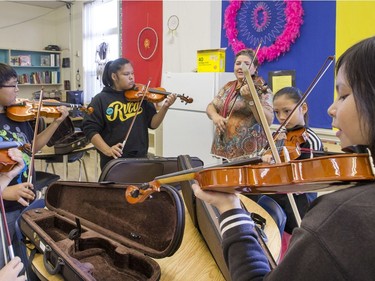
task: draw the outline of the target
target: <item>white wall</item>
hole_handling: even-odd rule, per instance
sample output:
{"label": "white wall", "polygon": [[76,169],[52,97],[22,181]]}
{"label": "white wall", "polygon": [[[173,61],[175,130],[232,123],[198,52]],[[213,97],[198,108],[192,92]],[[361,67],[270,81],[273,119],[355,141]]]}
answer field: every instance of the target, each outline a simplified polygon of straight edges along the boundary
{"label": "white wall", "polygon": [[[7,48],[40,50],[50,44],[59,45],[62,49],[62,57],[71,57],[71,67],[62,70],[62,80],[70,80],[72,90],[78,89],[76,78],[77,69],[81,73],[80,89],[84,89],[83,80],[82,51],[83,39],[83,21],[82,14],[84,1],[74,1],[70,10],[63,6],[54,10],[10,2],[0,1],[0,36],[1,40],[0,48]],[[163,72],[191,72],[196,70],[196,51],[202,49],[220,48],[221,16],[221,1],[173,0],[163,0],[163,6]],[[167,20],[172,15],[177,15],[180,21],[178,29],[172,34],[167,27]],[[23,88],[20,96],[30,96],[31,92],[30,88]]]}
{"label": "white wall", "polygon": [[[197,1],[175,0],[173,1],[167,0],[163,2],[163,30],[164,34],[163,43],[163,72],[190,72],[196,70],[196,56],[197,50],[206,49],[211,49],[220,48],[221,16],[221,1],[212,0],[210,1]],[[168,18],[172,15],[177,15],[179,18],[179,25],[176,31],[170,32],[167,25]]]}

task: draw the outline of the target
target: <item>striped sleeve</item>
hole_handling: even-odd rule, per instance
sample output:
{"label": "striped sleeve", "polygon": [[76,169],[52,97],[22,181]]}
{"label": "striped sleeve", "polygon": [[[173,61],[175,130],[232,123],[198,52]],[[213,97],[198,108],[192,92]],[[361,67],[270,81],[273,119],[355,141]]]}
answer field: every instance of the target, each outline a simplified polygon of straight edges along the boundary
{"label": "striped sleeve", "polygon": [[254,222],[250,217],[249,213],[242,209],[233,209],[222,214],[219,221],[221,233],[223,238],[222,243],[224,257],[231,275],[232,280],[240,281],[259,280],[263,280],[263,278],[270,270],[269,264],[263,250],[258,242],[256,233],[254,229]]}

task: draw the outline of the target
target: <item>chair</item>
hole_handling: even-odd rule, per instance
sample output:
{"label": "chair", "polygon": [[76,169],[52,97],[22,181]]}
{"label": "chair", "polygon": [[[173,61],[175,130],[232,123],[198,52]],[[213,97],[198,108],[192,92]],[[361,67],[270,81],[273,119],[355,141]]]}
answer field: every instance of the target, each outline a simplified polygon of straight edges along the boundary
{"label": "chair", "polygon": [[20,219],[23,213],[28,210],[39,208],[43,208],[45,207],[45,203],[44,199],[37,199],[24,209],[21,214],[17,219],[15,222],[15,231],[17,239],[18,245],[17,245],[20,251],[19,256],[20,254],[20,258],[24,265],[27,276],[29,281],[35,281],[39,280],[36,275],[33,271],[31,267],[31,263],[29,260],[26,250],[25,238],[20,228]]}
{"label": "chair", "polygon": [[35,178],[34,188],[36,192],[36,198],[39,198],[44,197],[44,191],[46,187],[47,187],[54,182],[58,181],[60,178],[60,176],[55,174],[50,173],[41,171],[36,171]]}
{"label": "chair", "polygon": [[282,208],[275,200],[268,196],[264,195],[262,195],[258,200],[257,202],[261,207],[267,211],[274,220],[278,227],[280,232],[280,235],[283,236],[283,234],[286,223],[287,216],[286,216],[285,212]]}
{"label": "chair", "polygon": [[[38,192],[44,193],[43,192],[43,188],[47,187],[50,184],[60,179],[60,176],[55,174],[50,173],[41,171],[35,171],[35,176],[34,189]],[[45,121],[43,117],[39,119],[38,129],[38,133],[42,132],[46,127]],[[33,126],[35,129],[35,120]],[[38,199],[38,195],[37,193],[37,197]]]}
{"label": "chair", "polygon": [[[87,169],[85,163],[83,159],[85,152],[75,152],[77,153],[72,153],[68,155],[68,163],[73,163],[77,161],[79,162],[79,176],[78,180],[81,181],[82,175],[82,167],[83,167],[86,179],[87,182],[88,180],[88,176]],[[63,155],[56,155],[52,157],[45,158],[46,165],[45,172],[47,172],[49,164],[51,164],[52,169],[53,173],[56,173],[55,168],[53,164],[56,163],[63,163]]]}

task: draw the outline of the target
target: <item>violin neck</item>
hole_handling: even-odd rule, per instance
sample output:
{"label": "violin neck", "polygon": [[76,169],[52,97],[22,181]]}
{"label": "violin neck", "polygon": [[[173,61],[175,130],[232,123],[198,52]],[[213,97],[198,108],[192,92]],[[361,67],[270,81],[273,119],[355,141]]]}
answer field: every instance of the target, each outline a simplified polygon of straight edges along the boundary
{"label": "violin neck", "polygon": [[154,179],[161,185],[163,184],[167,184],[183,181],[193,180],[195,177],[195,172],[192,172],[193,168],[192,170],[188,170],[180,172],[173,173],[168,175],[161,176]]}
{"label": "violin neck", "polygon": [[173,94],[170,92],[168,92],[156,89],[149,88],[148,91],[151,93],[155,94],[168,95]]}
{"label": "violin neck", "polygon": [[78,109],[82,107],[82,105],[80,104],[74,104],[59,102],[51,102],[45,101],[44,100],[43,105],[48,106],[64,106],[72,108],[78,108]]}

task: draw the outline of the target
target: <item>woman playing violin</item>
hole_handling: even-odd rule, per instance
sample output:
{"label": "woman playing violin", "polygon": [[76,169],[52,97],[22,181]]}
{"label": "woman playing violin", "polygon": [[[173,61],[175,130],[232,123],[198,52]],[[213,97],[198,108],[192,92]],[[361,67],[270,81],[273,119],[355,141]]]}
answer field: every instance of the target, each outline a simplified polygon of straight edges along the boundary
{"label": "woman playing violin", "polygon": [[208,116],[213,122],[216,127],[215,133],[211,150],[212,154],[229,160],[243,156],[257,154],[266,144],[266,138],[260,124],[253,102],[243,97],[240,91],[245,91],[249,87],[243,83],[244,79],[244,75],[241,66],[242,62],[249,66],[254,81],[270,126],[273,120],[272,99],[272,93],[265,83],[262,78],[257,75],[258,61],[252,49],[245,49],[236,54],[234,68],[234,73],[237,79],[228,83],[222,88],[214,99],[207,107],[206,111]]}
{"label": "woman playing violin", "polygon": [[[11,66],[0,63],[0,142],[5,141],[16,141],[25,144],[32,144],[34,136],[33,129],[29,122],[17,122],[10,119],[6,114],[6,107],[15,103],[18,92],[17,73]],[[61,123],[68,115],[68,109],[64,106],[56,108],[62,113],[60,117],[56,119],[42,132],[38,134],[35,143],[35,150],[38,151],[45,145]],[[24,207],[19,203],[17,202],[17,198],[12,197],[4,201],[7,218],[10,234],[14,235],[14,224],[16,219],[20,214]],[[30,156],[23,152],[23,158],[25,165],[21,171],[13,179],[10,184],[17,190],[22,189],[21,185],[25,185],[28,179],[28,171],[30,163]],[[6,199],[5,193],[4,198]]]}
{"label": "woman playing violin", "polygon": [[[290,120],[286,125],[286,132],[279,135],[280,139],[276,140],[276,144],[281,143],[280,145],[289,145],[289,143],[284,141],[285,139],[298,138],[299,140],[289,142],[295,147],[292,147],[300,152],[298,157],[292,160],[298,160],[312,158],[314,152],[323,151],[323,146],[321,140],[313,130],[307,126],[308,118],[308,107],[307,103],[303,103],[294,113]],[[281,89],[274,95],[273,102],[274,113],[278,121],[282,124],[300,100],[302,96],[301,91],[295,87],[286,87]],[[268,195],[276,200],[286,213],[287,219],[285,230],[287,233],[291,234],[293,229],[297,226],[290,203],[286,195],[279,194],[275,195]],[[301,217],[303,217],[310,203],[316,198],[317,194],[315,193],[306,193],[304,194],[295,194],[294,197]],[[266,162],[270,162],[270,159],[266,159],[271,154],[268,154],[261,158]]]}
{"label": "woman playing violin", "polygon": [[[135,80],[133,67],[129,60],[123,58],[119,58],[113,61],[109,61],[105,66],[102,78],[104,86],[102,92],[95,96],[89,106],[94,111],[89,115],[85,116],[83,122],[83,131],[87,137],[99,151],[101,158],[101,169],[112,159],[123,157],[123,158],[146,157],[149,145],[148,138],[148,128],[155,129],[161,124],[168,109],[172,105],[176,99],[176,94],[168,95],[159,111],[157,112],[154,104],[145,100],[139,106],[139,101],[128,101],[125,95],[125,91],[135,88]],[[129,136],[123,148],[123,141],[131,128]],[[136,118],[132,127],[133,118]]]}
{"label": "woman playing violin", "polygon": [[[373,265],[375,258],[375,242],[373,238],[375,234],[375,210],[374,206],[375,196],[375,182],[361,184],[320,196],[311,205],[302,222],[301,227],[294,230],[288,250],[285,256],[276,268],[271,271],[267,259],[258,243],[254,230],[254,223],[246,212],[241,207],[237,195],[202,191],[198,185],[193,186],[195,195],[200,198],[216,206],[220,212],[220,225],[222,232],[224,254],[233,280],[373,280],[375,275],[375,269]],[[371,37],[356,44],[347,50],[339,59],[336,65],[336,83],[337,97],[333,104],[329,107],[328,112],[333,119],[332,124],[337,130],[336,136],[340,139],[342,148],[357,145],[365,145],[370,149],[371,155],[375,155],[375,128],[372,123],[375,118],[375,37]]]}

